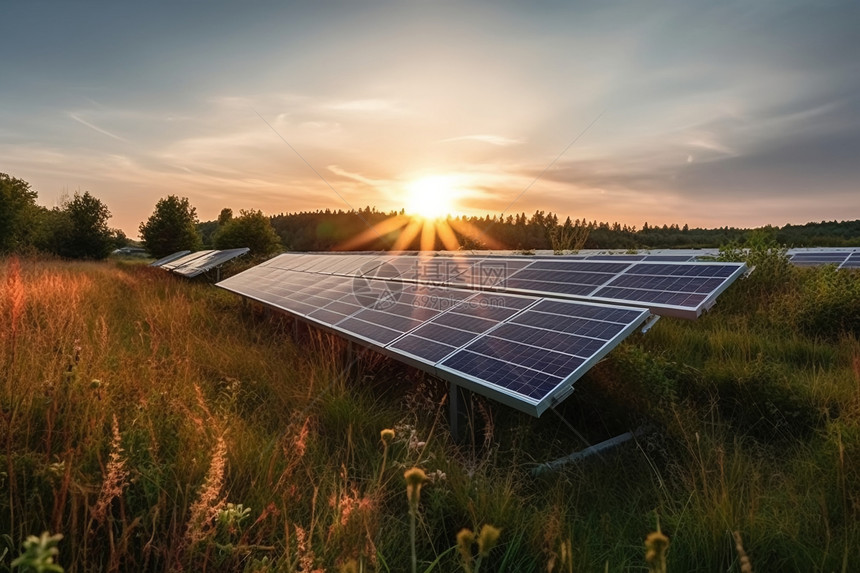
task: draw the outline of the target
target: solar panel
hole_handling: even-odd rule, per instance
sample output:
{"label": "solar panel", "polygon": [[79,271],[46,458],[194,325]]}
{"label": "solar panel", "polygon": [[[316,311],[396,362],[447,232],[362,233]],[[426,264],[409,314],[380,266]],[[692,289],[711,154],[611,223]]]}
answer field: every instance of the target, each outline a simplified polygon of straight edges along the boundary
{"label": "solar panel", "polygon": [[819,266],[829,264],[841,265],[851,255],[851,251],[818,251],[816,252],[796,252],[791,255],[790,262],[795,265],[800,266]]}
{"label": "solar panel", "polygon": [[[431,373],[536,416],[568,394],[575,380],[646,319],[649,313],[646,309],[547,299],[541,297],[489,292],[359,276],[346,276],[280,268],[270,264],[257,266],[220,282],[216,285],[305,319]],[[277,263],[282,266],[294,265],[289,256]],[[340,265],[342,261],[332,257],[331,264]],[[304,261],[318,268],[319,261]],[[404,267],[402,259],[395,268]]]}
{"label": "solar panel", "polygon": [[166,256],[155,261],[148,266],[155,267],[160,267],[165,264],[176,260],[192,252],[188,250],[182,250]]}
{"label": "solar panel", "polygon": [[162,265],[160,268],[171,271],[204,256],[214,252],[213,250],[204,250],[202,251],[198,251],[191,253]]}
{"label": "solar panel", "polygon": [[517,403],[528,404],[537,416],[565,397],[572,389],[573,383],[642,323],[650,313],[646,310],[569,301],[541,299],[449,356],[437,365],[437,372],[441,377],[474,389],[479,386],[498,400],[513,405]]}
{"label": "solar panel", "polygon": [[648,307],[653,313],[695,319],[713,304],[717,296],[746,270],[744,263],[671,263],[636,261],[631,262],[593,261],[544,261],[535,262],[510,276],[505,283],[505,290],[514,290],[568,298],[580,298],[589,300]]}
{"label": "solar panel", "polygon": [[239,248],[226,250],[212,251],[204,255],[175,268],[173,272],[184,276],[188,278],[192,278],[209,271],[235,258],[243,255],[249,252],[249,248]]}

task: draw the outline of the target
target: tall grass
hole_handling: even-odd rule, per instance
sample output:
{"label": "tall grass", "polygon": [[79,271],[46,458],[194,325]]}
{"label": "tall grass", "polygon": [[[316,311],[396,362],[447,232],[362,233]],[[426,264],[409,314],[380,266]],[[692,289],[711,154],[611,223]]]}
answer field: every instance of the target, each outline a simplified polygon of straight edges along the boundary
{"label": "tall grass", "polygon": [[[668,540],[667,570],[742,571],[751,563],[758,571],[852,571],[860,568],[860,343],[851,321],[833,325],[817,317],[854,303],[841,300],[823,270],[778,268],[779,288],[767,289],[767,277],[733,286],[711,314],[694,323],[664,319],[646,335],[635,336],[577,384],[577,391],[557,411],[537,420],[473,396],[468,440],[453,444],[446,430],[446,387],[406,367],[363,351],[356,364],[338,339],[303,329],[295,342],[289,320],[254,307],[244,310],[238,299],[207,284],[179,280],[139,265],[5,259],[0,266],[0,534],[0,571],[6,571],[23,550],[53,559],[67,571],[406,571],[414,548],[417,570],[449,571],[471,567],[484,571],[639,571],[662,560],[646,561],[645,539],[658,522]],[[552,474],[531,477],[534,465],[643,423],[651,429],[636,442]],[[410,511],[403,474],[415,466],[425,473],[418,507]],[[488,524],[502,532],[494,551],[472,545]],[[33,537],[47,531],[63,538]]]}

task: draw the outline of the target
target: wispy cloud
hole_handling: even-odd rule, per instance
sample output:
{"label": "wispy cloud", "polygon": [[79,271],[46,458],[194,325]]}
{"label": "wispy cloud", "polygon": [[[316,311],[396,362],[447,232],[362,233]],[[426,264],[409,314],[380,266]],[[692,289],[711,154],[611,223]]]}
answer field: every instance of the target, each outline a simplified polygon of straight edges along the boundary
{"label": "wispy cloud", "polygon": [[516,145],[524,143],[523,140],[519,139],[510,138],[502,136],[489,134],[476,134],[472,135],[468,135],[448,138],[440,140],[441,143],[465,141],[474,141],[497,146],[507,146]]}
{"label": "wispy cloud", "polygon": [[104,135],[112,138],[119,141],[128,142],[128,140],[122,137],[102,128],[97,126],[90,122],[85,120],[78,115],[74,113],[68,113],[68,116],[75,121],[95,131]]}
{"label": "wispy cloud", "polygon": [[375,98],[369,99],[359,99],[342,101],[327,105],[330,110],[356,112],[398,112],[402,110],[400,103],[394,100]]}

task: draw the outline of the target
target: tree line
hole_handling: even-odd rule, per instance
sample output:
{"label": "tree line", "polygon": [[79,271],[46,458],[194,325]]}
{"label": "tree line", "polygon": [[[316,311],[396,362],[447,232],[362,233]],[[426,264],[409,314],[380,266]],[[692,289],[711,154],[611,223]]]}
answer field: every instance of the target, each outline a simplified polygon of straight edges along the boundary
{"label": "tree line", "polygon": [[71,196],[62,197],[59,205],[50,209],[36,204],[37,194],[26,181],[0,173],[0,252],[23,252],[36,251],[50,253],[67,258],[104,259],[115,249],[128,244],[128,238],[121,230],[109,228],[108,222],[111,215],[106,205],[88,192],[76,192]]}
{"label": "tree line", "polygon": [[[396,244],[404,250],[419,250],[428,236],[416,231],[410,242],[402,243],[414,219],[402,211],[383,212],[371,206],[353,210],[323,210],[265,215],[260,210],[240,210],[236,216],[230,208],[223,208],[216,220],[201,222],[188,198],[170,195],[157,201],[153,212],[139,227],[142,246],[155,258],[183,250],[249,248],[254,255],[269,255],[279,251],[388,250]],[[860,247],[860,221],[825,221],[801,225],[769,226],[754,230],[732,227],[692,228],[687,225],[649,225],[646,221],[641,228],[624,224],[566,218],[563,222],[557,214],[539,210],[530,215],[518,214],[450,217],[434,224],[447,230],[434,233],[432,249],[445,249],[444,238],[453,236],[461,249],[552,250],[556,252],[596,249],[713,248],[730,244],[742,246],[753,237],[765,232],[774,242],[791,247]],[[88,192],[76,192],[51,209],[36,204],[37,194],[26,181],[0,173],[0,253],[40,251],[68,258],[103,259],[116,249],[132,243],[121,230],[108,227],[111,212],[103,202]]]}

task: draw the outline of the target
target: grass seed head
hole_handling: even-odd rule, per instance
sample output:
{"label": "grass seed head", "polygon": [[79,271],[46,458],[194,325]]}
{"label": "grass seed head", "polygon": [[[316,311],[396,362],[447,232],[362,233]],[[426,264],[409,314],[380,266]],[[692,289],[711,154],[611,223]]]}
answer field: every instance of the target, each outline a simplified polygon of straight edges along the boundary
{"label": "grass seed head", "polygon": [[669,545],[669,539],[660,531],[656,531],[651,533],[647,536],[645,541],[646,553],[645,558],[652,572],[665,573],[666,569],[666,556]]}
{"label": "grass seed head", "polygon": [[475,535],[469,528],[464,528],[456,535],[458,549],[465,564],[471,563],[472,559],[472,546],[475,541]]}
{"label": "grass seed head", "polygon": [[385,446],[388,446],[395,436],[395,433],[393,429],[383,429],[380,433],[381,439]]}
{"label": "grass seed head", "polygon": [[487,556],[491,550],[495,547],[500,536],[501,530],[489,524],[485,524],[481,529],[478,538],[478,551],[481,556]]}
{"label": "grass seed head", "polygon": [[404,476],[407,486],[407,496],[410,506],[413,510],[417,509],[420,499],[420,494],[422,485],[428,479],[425,473],[421,468],[413,467],[405,472]]}

